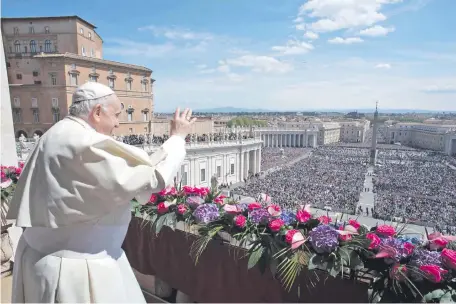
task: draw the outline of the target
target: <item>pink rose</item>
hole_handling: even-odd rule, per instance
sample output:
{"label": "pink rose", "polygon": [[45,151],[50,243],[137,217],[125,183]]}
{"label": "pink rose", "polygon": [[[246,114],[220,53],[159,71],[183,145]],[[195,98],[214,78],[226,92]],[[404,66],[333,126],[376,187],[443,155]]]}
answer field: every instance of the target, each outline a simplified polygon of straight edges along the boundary
{"label": "pink rose", "polygon": [[25,162],[19,162],[19,166],[20,168],[24,168]]}
{"label": "pink rose", "polygon": [[194,194],[195,192],[194,187],[190,186],[184,186],[183,185],[182,190],[186,196],[187,195]]}
{"label": "pink rose", "polygon": [[376,248],[380,245],[381,241],[381,239],[374,233],[370,233],[370,232],[366,234],[366,238],[372,241],[368,248],[369,249],[371,250]]}
{"label": "pink rose", "polygon": [[6,179],[7,179],[7,177],[6,173],[2,171],[1,174],[1,179],[2,181]]}
{"label": "pink rose", "polygon": [[280,219],[275,219],[269,222],[269,228],[272,230],[270,231],[276,232],[280,231],[281,227],[284,225],[284,221]]}
{"label": "pink rose", "polygon": [[410,243],[406,242],[405,242],[403,246],[404,246],[404,248],[406,251],[407,255],[411,255],[412,254],[415,247],[415,246]]}
{"label": "pink rose", "polygon": [[227,197],[223,195],[219,195],[221,196],[216,197],[214,200],[215,203],[222,205],[224,204],[224,199]]}
{"label": "pink rose", "polygon": [[320,223],[324,224],[328,224],[333,220],[330,217],[326,216],[321,216],[317,219],[321,222]]}
{"label": "pink rose", "polygon": [[178,205],[177,209],[178,213],[182,215],[187,211],[187,207],[183,204],[179,204],[181,205]]}
{"label": "pink rose", "polygon": [[390,273],[390,278],[401,282],[406,280],[407,269],[405,265],[397,264],[396,264],[391,268]]}
{"label": "pink rose", "polygon": [[298,210],[296,214],[296,218],[298,222],[303,223],[307,222],[311,217],[311,215],[308,211],[304,210]]}
{"label": "pink rose", "polygon": [[425,275],[428,280],[435,283],[439,283],[442,279],[442,275],[446,274],[448,271],[443,269],[436,265],[422,265],[424,266],[420,266],[419,269],[424,272]]}
{"label": "pink rose", "polygon": [[360,224],[360,223],[355,220],[351,219],[348,221],[349,225],[353,226],[357,231],[361,225]]}
{"label": "pink rose", "polygon": [[201,196],[206,196],[210,193],[210,189],[206,187],[202,187],[200,188],[196,188],[196,193],[200,195]]}
{"label": "pink rose", "polygon": [[377,233],[383,235],[381,236],[386,236],[390,237],[396,234],[395,228],[389,225],[381,225],[377,227],[376,231]]}
{"label": "pink rose", "polygon": [[158,194],[161,196],[172,195],[176,195],[177,193],[176,189],[173,187],[166,187],[166,188],[161,190]]}
{"label": "pink rose", "polygon": [[236,216],[234,220],[235,220],[235,225],[240,228],[244,228],[246,223],[246,217],[242,215],[237,215],[239,216]]}
{"label": "pink rose", "polygon": [[270,205],[267,210],[268,210],[269,214],[274,217],[276,217],[280,216],[282,212],[281,213],[281,209],[280,206],[276,205]]}
{"label": "pink rose", "polygon": [[299,230],[291,229],[293,230],[288,230],[285,236],[285,241],[289,244],[290,244],[292,249],[295,249],[301,246],[305,241],[305,240],[302,234]]}
{"label": "pink rose", "polygon": [[15,174],[20,175],[22,172],[22,168],[15,168]]}
{"label": "pink rose", "polygon": [[339,240],[344,241],[348,241],[352,239],[352,235],[350,234],[342,235],[344,234],[339,234]]}
{"label": "pink rose", "polygon": [[159,214],[163,214],[167,212],[168,211],[168,207],[166,206],[164,202],[162,202],[158,204],[157,207],[157,211]]}
{"label": "pink rose", "polygon": [[149,199],[149,203],[153,204],[156,203],[158,198],[156,194],[152,194]]}
{"label": "pink rose", "polygon": [[445,249],[442,250],[441,257],[442,261],[444,265],[445,266],[450,269],[456,270],[456,251],[445,248]]}
{"label": "pink rose", "polygon": [[261,204],[257,202],[252,203],[248,204],[248,208],[250,212],[251,211],[255,209],[261,208]]}
{"label": "pink rose", "polygon": [[226,213],[235,214],[240,213],[242,211],[240,207],[238,205],[234,205],[226,204],[223,207],[223,208]]}
{"label": "pink rose", "polygon": [[440,237],[430,240],[430,242],[429,246],[431,250],[438,250],[444,248],[445,248],[448,243],[449,242],[445,239],[441,237]]}

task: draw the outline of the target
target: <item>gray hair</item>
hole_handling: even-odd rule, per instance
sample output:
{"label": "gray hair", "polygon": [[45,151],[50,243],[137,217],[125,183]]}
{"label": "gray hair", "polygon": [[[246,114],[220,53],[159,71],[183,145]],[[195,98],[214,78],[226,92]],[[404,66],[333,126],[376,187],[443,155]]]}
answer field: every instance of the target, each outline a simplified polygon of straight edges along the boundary
{"label": "gray hair", "polygon": [[74,102],[73,102],[69,108],[69,114],[76,117],[87,118],[92,109],[98,104],[102,105],[103,110],[106,110],[106,105],[110,102],[113,95],[110,95],[102,97],[88,100],[88,99],[80,101]]}

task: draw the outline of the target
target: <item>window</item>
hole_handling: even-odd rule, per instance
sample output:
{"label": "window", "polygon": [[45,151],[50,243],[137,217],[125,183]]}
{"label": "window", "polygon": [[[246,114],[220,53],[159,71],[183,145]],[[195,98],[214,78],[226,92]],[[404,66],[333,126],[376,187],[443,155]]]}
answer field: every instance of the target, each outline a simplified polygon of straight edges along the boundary
{"label": "window", "polygon": [[183,185],[187,185],[188,184],[187,179],[188,181],[188,176],[187,172],[183,171],[185,172],[182,172],[181,180],[181,184]]}
{"label": "window", "polygon": [[13,123],[20,123],[22,122],[21,109],[14,108],[13,111]]}
{"label": "window", "polygon": [[114,89],[114,79],[113,78],[109,78],[108,80],[108,84],[111,89]]}
{"label": "window", "polygon": [[38,98],[31,98],[31,107],[34,108],[38,108],[37,99]]}
{"label": "window", "polygon": [[15,53],[20,53],[21,51],[20,43],[17,39],[14,44],[15,48]]}
{"label": "window", "polygon": [[91,52],[91,57],[95,57],[94,50],[92,47]]}
{"label": "window", "polygon": [[18,35],[19,33],[19,28],[18,27],[14,27],[14,35]]}
{"label": "window", "polygon": [[129,132],[132,133],[133,133],[133,128],[129,128]]}
{"label": "window", "polygon": [[35,77],[39,76],[39,72],[37,71],[33,71],[32,73],[34,77]]}
{"label": "window", "polygon": [[82,56],[86,56],[85,50],[84,46],[82,46],[81,51]]}
{"label": "window", "polygon": [[52,106],[53,108],[57,108],[59,107],[58,98],[52,98]]}
{"label": "window", "polygon": [[92,37],[92,33],[90,32],[88,32],[88,37],[91,41]]}
{"label": "window", "polygon": [[133,119],[132,116],[132,112],[129,112],[127,118],[127,119],[130,123]]}
{"label": "window", "polygon": [[132,80],[128,80],[126,81],[127,85],[127,90],[131,90],[132,86]]}
{"label": "window", "polygon": [[51,42],[50,40],[46,40],[45,43],[45,52],[51,52]]}
{"label": "window", "polygon": [[33,119],[34,123],[38,123],[40,122],[39,119],[39,110],[37,109],[32,109],[33,115]]}
{"label": "window", "polygon": [[217,178],[221,178],[222,175],[221,170],[221,166],[217,166],[216,170],[217,172]]}
{"label": "window", "polygon": [[27,53],[27,49],[28,50],[26,45],[25,47],[24,45],[24,53]]}
{"label": "window", "polygon": [[89,76],[89,81],[93,82],[97,82],[97,78],[99,77],[92,75]]}
{"label": "window", "polygon": [[56,74],[50,74],[51,81],[51,85],[57,85],[57,79]]}
{"label": "window", "polygon": [[143,121],[148,121],[148,113],[147,112],[143,112]]}
{"label": "window", "polygon": [[58,109],[54,109],[56,110],[53,110],[53,122],[56,123],[60,120],[60,114]]}
{"label": "window", "polygon": [[235,174],[235,164],[234,163],[230,165],[230,174],[233,175]]}
{"label": "window", "polygon": [[23,79],[22,78],[22,74],[16,74],[16,78],[19,80]]}
{"label": "window", "polygon": [[15,108],[19,108],[20,106],[20,98],[18,97],[14,97],[13,99],[13,103]]}
{"label": "window", "polygon": [[32,53],[36,53],[36,42],[35,40],[31,40],[30,43],[30,52]]}
{"label": "window", "polygon": [[148,82],[144,81],[142,83],[142,90],[145,92],[147,92],[147,83]]}
{"label": "window", "polygon": [[49,34],[50,30],[49,31],[49,26],[45,26],[44,30],[45,28],[45,33],[48,34]]}
{"label": "window", "polygon": [[10,68],[11,66],[10,62],[7,62],[6,64],[7,68]]}
{"label": "window", "polygon": [[205,182],[206,180],[206,168],[205,170],[204,168],[200,170],[200,180],[201,182]]}
{"label": "window", "polygon": [[29,34],[34,34],[35,33],[34,28],[35,27],[31,26],[29,28]]}
{"label": "window", "polygon": [[78,78],[77,74],[73,73],[71,74],[70,75],[70,84],[74,86],[77,86],[78,84]]}
{"label": "window", "polygon": [[79,29],[79,32],[82,36],[84,33],[84,29],[82,27]]}

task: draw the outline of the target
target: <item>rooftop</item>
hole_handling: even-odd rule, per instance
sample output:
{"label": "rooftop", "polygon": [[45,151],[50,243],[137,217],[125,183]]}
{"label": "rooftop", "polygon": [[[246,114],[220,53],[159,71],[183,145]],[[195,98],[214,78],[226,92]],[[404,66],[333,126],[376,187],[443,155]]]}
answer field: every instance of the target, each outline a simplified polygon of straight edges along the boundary
{"label": "rooftop", "polygon": [[4,21],[15,21],[34,20],[52,20],[71,19],[77,19],[82,22],[83,22],[92,27],[95,29],[97,28],[95,25],[80,17],[76,15],[71,15],[73,16],[58,16],[42,17],[38,16],[32,17],[2,17],[1,19],[2,23]]}

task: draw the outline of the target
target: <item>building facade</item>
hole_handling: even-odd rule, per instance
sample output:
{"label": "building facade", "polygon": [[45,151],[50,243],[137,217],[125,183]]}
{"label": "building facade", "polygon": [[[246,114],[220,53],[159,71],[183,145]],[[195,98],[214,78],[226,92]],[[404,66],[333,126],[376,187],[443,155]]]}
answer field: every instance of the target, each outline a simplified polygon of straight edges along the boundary
{"label": "building facade", "polygon": [[386,132],[386,139],[388,143],[398,143],[416,148],[445,152],[449,154],[452,147],[452,139],[456,130],[456,125],[443,125],[433,124],[411,123],[399,123],[387,127]]}
{"label": "building facade", "polygon": [[3,45],[6,55],[8,80],[10,87],[12,111],[16,138],[23,134],[27,137],[32,137],[34,133],[41,135],[68,113],[72,95],[76,87],[88,81],[95,81],[110,86],[122,102],[124,109],[120,117],[120,127],[114,131],[116,135],[131,133],[151,132],[151,125],[154,104],[152,71],[145,67],[112,61],[103,59],[102,38],[95,32],[96,26],[76,16],[64,17],[2,18]]}
{"label": "building facade", "polygon": [[367,132],[370,127],[370,121],[366,120],[358,120],[356,121],[340,121],[339,124],[341,126],[340,131],[340,141],[350,143],[361,143],[365,141]]}

